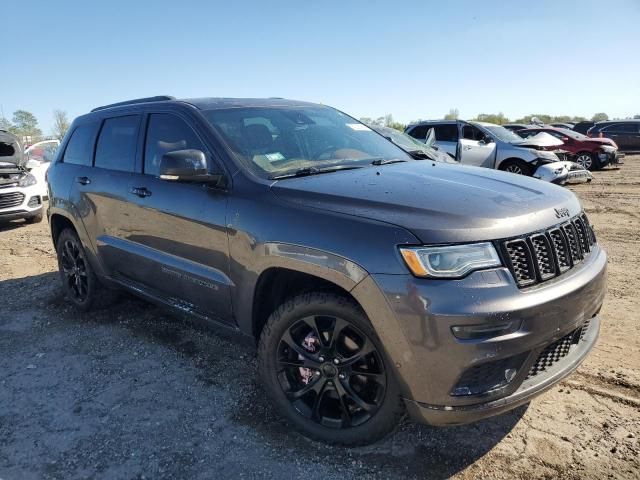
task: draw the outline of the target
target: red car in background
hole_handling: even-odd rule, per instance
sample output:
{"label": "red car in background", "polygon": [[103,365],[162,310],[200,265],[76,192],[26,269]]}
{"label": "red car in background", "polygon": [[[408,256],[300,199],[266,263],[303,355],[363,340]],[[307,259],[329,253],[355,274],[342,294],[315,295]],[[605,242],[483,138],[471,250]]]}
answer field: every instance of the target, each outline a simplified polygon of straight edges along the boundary
{"label": "red car in background", "polygon": [[618,152],[618,147],[613,140],[606,138],[590,138],[576,131],[548,126],[541,126],[520,130],[516,133],[524,138],[528,138],[542,132],[547,133],[561,140],[565,144],[561,147],[576,157],[573,160],[588,170],[598,170],[610,164],[618,164],[622,163],[621,156]]}

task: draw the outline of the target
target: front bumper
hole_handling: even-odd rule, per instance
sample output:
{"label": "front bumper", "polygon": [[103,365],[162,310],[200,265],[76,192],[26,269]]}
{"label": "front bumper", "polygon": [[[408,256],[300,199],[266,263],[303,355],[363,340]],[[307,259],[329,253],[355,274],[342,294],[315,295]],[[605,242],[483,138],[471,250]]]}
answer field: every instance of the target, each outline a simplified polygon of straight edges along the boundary
{"label": "front bumper", "polygon": [[602,166],[611,165],[620,165],[624,164],[624,159],[625,155],[616,150],[608,153],[602,152],[598,154],[599,161]]}
{"label": "front bumper", "polygon": [[[582,263],[559,277],[536,286],[523,289],[517,287],[510,271],[505,268],[476,272],[460,280],[434,280],[418,279],[410,275],[373,275],[359,284],[352,292],[366,311],[383,343],[391,366],[399,380],[408,410],[414,420],[436,425],[467,423],[517,407],[553,385],[576,368],[585,357],[597,339],[599,324],[598,316],[605,294],[607,256],[598,246]],[[452,334],[452,326],[493,325],[514,322],[520,327],[500,336],[461,341]],[[579,330],[587,321],[591,322],[582,339],[557,361],[542,371],[537,367],[542,351]],[[461,382],[469,377],[469,372],[479,372],[474,381],[482,384],[483,376],[505,364],[511,372],[502,371],[505,382],[487,384],[486,390],[460,389]]]}
{"label": "front bumper", "polygon": [[0,189],[0,221],[5,221],[22,218],[28,218],[33,217],[42,212],[43,205],[43,201],[40,188],[38,184],[27,187],[12,187]]}

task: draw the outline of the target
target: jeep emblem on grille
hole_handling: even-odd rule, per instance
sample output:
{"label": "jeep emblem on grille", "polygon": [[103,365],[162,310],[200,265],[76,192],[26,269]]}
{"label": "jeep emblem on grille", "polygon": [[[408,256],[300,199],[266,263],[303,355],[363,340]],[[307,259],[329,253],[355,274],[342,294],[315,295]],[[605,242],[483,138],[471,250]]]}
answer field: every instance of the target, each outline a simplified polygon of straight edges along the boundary
{"label": "jeep emblem on grille", "polygon": [[558,218],[566,217],[570,217],[570,213],[568,209],[567,208],[563,208],[557,209],[557,208],[553,210],[555,210],[556,216]]}

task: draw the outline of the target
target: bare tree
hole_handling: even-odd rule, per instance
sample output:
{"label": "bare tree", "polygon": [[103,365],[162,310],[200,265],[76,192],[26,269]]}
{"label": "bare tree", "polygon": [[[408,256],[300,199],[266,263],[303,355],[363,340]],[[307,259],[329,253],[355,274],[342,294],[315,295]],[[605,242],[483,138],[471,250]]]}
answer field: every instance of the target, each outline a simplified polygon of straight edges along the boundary
{"label": "bare tree", "polygon": [[62,110],[57,109],[53,111],[54,123],[52,129],[53,134],[58,140],[62,140],[64,136],[70,125],[66,112]]}

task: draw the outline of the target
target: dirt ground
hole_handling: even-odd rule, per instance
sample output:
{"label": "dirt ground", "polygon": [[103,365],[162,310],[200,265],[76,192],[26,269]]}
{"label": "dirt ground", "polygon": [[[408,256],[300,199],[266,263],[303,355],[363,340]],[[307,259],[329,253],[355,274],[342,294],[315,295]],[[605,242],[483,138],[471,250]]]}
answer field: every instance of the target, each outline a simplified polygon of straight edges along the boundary
{"label": "dirt ground", "polygon": [[600,340],[585,364],[562,384],[514,412],[467,426],[440,429],[404,423],[390,437],[372,446],[350,449],[332,447],[307,440],[288,430],[270,408],[255,380],[255,349],[249,342],[232,334],[215,333],[127,295],[115,307],[87,315],[74,310],[59,292],[55,258],[46,221],[34,226],[15,221],[0,228],[0,480],[40,478],[303,478],[307,479],[390,478],[640,478],[640,156],[628,156],[624,167],[597,172],[593,183],[572,188],[580,196],[600,242],[609,253],[609,279]]}

